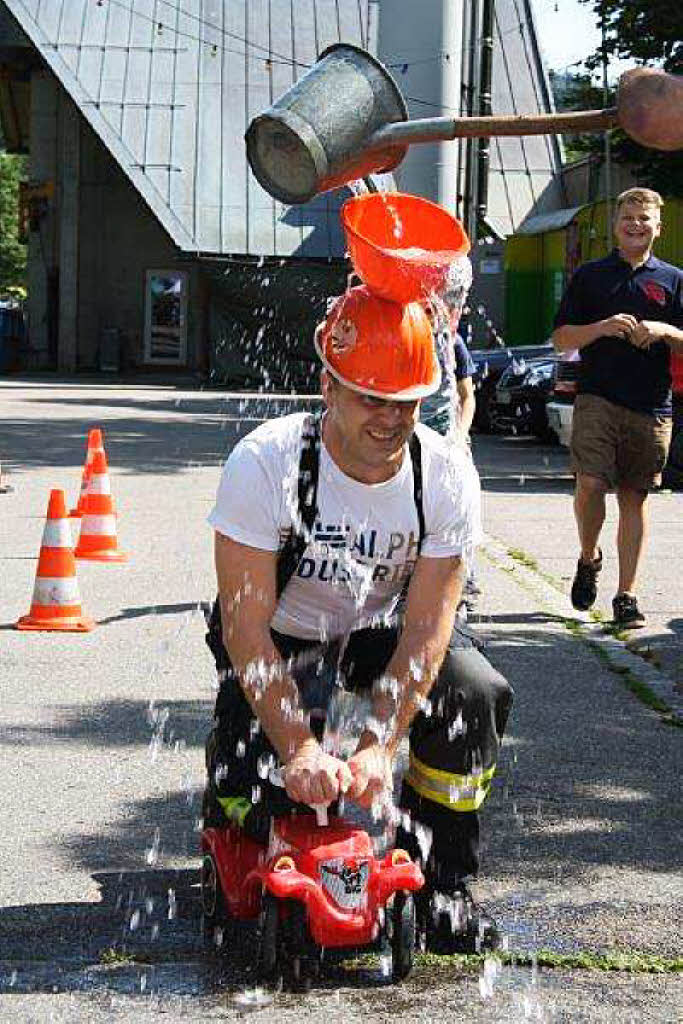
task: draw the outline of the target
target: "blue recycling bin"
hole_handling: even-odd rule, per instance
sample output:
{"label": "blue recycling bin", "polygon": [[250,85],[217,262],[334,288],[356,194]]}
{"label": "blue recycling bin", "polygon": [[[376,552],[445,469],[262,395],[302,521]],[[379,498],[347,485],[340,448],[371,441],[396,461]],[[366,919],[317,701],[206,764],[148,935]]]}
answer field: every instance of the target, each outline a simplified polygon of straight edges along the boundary
{"label": "blue recycling bin", "polygon": [[23,311],[17,308],[0,306],[0,373],[7,373],[18,368],[20,350],[25,338],[25,324]]}

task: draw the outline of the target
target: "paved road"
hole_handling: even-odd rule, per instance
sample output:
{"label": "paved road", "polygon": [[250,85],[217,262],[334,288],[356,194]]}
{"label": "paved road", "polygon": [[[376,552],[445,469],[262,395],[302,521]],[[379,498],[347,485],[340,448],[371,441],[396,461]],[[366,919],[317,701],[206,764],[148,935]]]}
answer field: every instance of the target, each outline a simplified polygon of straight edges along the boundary
{"label": "paved road", "polygon": [[[212,597],[211,535],[205,524],[221,462],[236,438],[262,417],[292,404],[160,387],[25,382],[0,380],[0,461],[16,491],[0,497],[0,716],[2,816],[0,839],[0,1021],[152,1020],[237,1019],[249,1010],[252,946],[245,932],[223,965],[202,952],[195,877],[203,745],[213,699],[211,658],[204,648],[201,604]],[[484,870],[478,891],[504,923],[510,949],[642,953],[669,959],[681,953],[683,886],[680,870],[681,732],[627,691],[612,649],[595,652],[592,636],[566,628],[571,611],[560,589],[571,575],[576,556],[565,454],[520,440],[479,439],[475,447],[484,482],[488,543],[478,562],[482,590],[477,628],[490,640],[490,657],[516,687],[516,705],[486,820]],[[377,969],[349,975],[334,967],[322,989],[309,997],[282,996],[257,1012],[264,1021],[432,1020],[437,1006],[447,1019],[475,1021],[675,1021],[683,999],[680,976],[551,969],[505,968],[494,978],[423,966],[400,988],[386,987]],[[76,498],[87,428],[103,425],[119,519],[119,544],[131,554],[128,565],[77,564],[83,609],[100,623],[94,633],[78,636],[17,633],[10,625],[28,610],[49,489],[60,486]],[[655,495],[653,502],[653,549],[641,596],[656,635],[671,649],[681,630],[682,495]],[[607,611],[614,578],[613,558],[607,553],[601,604]],[[131,964],[106,954],[124,948],[135,957]],[[645,673],[652,665],[636,658]]]}

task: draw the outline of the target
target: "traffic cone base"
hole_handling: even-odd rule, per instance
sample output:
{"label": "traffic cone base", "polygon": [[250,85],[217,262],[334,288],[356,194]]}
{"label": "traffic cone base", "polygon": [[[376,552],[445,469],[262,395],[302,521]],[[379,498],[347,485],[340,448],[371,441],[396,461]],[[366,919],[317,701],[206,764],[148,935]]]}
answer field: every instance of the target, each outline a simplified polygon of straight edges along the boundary
{"label": "traffic cone base", "polygon": [[95,622],[82,614],[74,559],[63,491],[54,489],[51,493],[41,546],[31,606],[29,614],[21,617],[14,627],[20,630],[86,632],[94,628]]}
{"label": "traffic cone base", "polygon": [[33,613],[22,617],[18,621],[15,628],[22,631],[56,631],[79,632],[88,632],[94,629],[95,624],[93,620],[78,614],[57,620],[49,618],[41,618],[39,613],[52,616],[53,612],[48,608],[43,609],[33,606]]}

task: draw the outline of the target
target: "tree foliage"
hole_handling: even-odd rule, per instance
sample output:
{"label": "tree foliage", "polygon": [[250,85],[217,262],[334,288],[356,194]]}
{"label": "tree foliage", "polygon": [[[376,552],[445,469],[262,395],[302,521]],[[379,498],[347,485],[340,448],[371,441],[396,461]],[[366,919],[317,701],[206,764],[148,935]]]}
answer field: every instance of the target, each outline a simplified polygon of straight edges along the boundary
{"label": "tree foliage", "polygon": [[[560,74],[551,70],[549,76],[554,98],[555,106],[558,111],[574,111],[600,109],[603,105],[603,89],[594,83],[591,73],[576,71]],[[595,136],[583,133],[563,133],[567,163],[580,158],[593,151]],[[608,98],[608,103],[613,101]]]}
{"label": "tree foliage", "polygon": [[24,172],[24,158],[16,155],[0,152],[0,296],[7,294],[9,289],[20,289],[24,287],[26,278],[27,247],[18,240],[18,205],[19,183]]}
{"label": "tree foliage", "polygon": [[[589,70],[594,70],[601,65],[604,51],[607,56],[633,60],[634,64],[643,64],[660,67],[672,74],[683,74],[683,4],[669,0],[581,0],[594,10],[597,24],[604,25],[604,44],[584,62]],[[683,152],[666,153],[644,148],[618,130],[613,133],[613,155],[615,160],[632,165],[636,168],[641,184],[655,189],[668,196],[683,196]],[[602,143],[595,138],[579,144],[587,151],[599,149]]]}

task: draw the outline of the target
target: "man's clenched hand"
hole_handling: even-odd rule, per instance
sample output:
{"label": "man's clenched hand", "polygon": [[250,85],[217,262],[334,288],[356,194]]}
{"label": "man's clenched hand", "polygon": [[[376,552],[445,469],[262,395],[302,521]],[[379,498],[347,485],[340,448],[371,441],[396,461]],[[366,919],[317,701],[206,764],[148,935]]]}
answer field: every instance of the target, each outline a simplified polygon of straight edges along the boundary
{"label": "man's clenched hand", "polygon": [[630,314],[616,314],[604,320],[600,323],[601,332],[603,336],[619,337],[631,342],[635,332],[639,325],[636,317]]}
{"label": "man's clenched hand", "polygon": [[345,762],[324,752],[316,740],[310,739],[303,743],[284,768],[283,775],[286,791],[292,800],[314,806],[320,804],[327,805],[348,790],[354,780],[349,767]]}
{"label": "man's clenched hand", "polygon": [[355,753],[348,761],[348,766],[352,774],[353,781],[347,791],[347,796],[356,803],[365,808],[369,809],[374,801],[387,789],[391,793],[392,785],[392,764],[390,755],[377,741],[364,745],[362,739]]}

